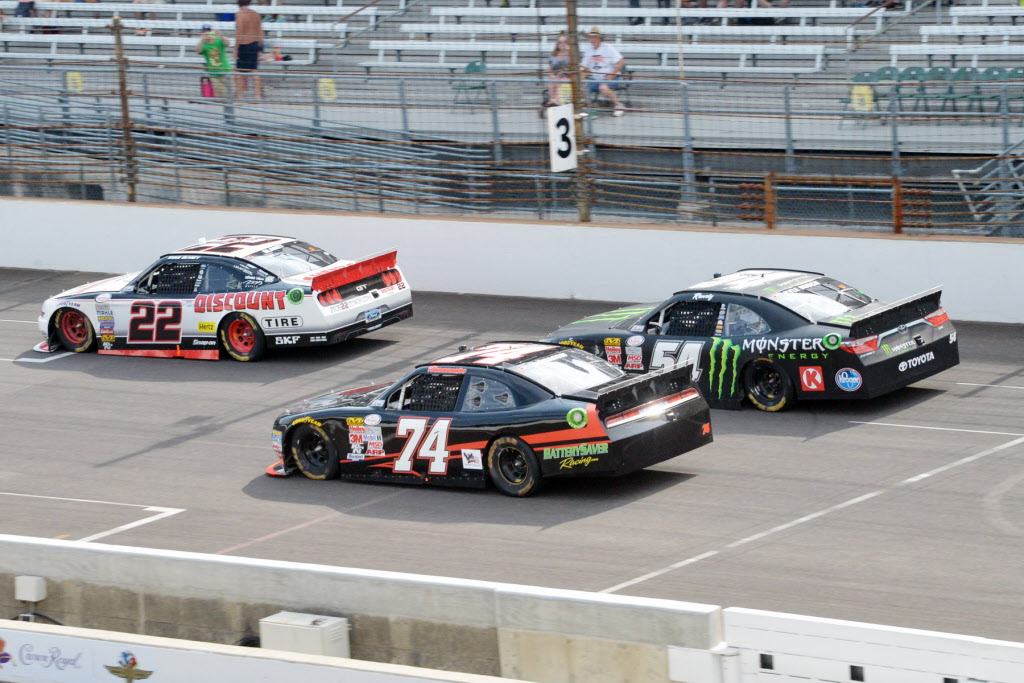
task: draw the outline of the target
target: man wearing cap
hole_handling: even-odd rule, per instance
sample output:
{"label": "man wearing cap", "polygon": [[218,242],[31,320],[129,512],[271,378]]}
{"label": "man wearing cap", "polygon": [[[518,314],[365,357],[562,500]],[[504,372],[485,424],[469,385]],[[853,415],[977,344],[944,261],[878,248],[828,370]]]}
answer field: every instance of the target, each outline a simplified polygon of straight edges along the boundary
{"label": "man wearing cap", "polygon": [[227,98],[227,85],[224,76],[230,73],[232,69],[230,61],[228,57],[226,41],[222,35],[208,24],[204,24],[201,29],[203,35],[196,47],[196,52],[203,57],[205,69],[211,81],[217,98]]}
{"label": "man wearing cap", "polygon": [[625,60],[621,53],[613,46],[603,42],[603,35],[598,27],[592,27],[586,36],[590,44],[585,47],[581,66],[587,73],[587,90],[588,94],[599,92],[610,100],[614,107],[613,116],[618,117],[624,115],[624,108],[615,92],[617,85],[614,80],[623,69]]}

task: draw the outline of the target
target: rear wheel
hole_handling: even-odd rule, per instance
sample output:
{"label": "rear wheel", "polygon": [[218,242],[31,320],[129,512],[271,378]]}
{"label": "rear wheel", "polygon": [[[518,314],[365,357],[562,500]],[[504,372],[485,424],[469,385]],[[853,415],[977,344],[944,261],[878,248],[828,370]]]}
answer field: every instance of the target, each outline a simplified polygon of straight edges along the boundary
{"label": "rear wheel", "polygon": [[517,437],[502,437],[495,440],[488,451],[487,465],[491,479],[500,492],[508,496],[523,497],[534,494],[540,487],[541,475],[539,463],[531,448]]}
{"label": "rear wheel", "polygon": [[54,320],[54,326],[59,340],[65,348],[77,353],[89,352],[96,348],[96,340],[93,328],[86,315],[77,309],[63,308],[57,311]]}
{"label": "rear wheel", "polygon": [[771,360],[764,358],[758,358],[745,367],[743,373],[743,382],[746,394],[755,407],[761,410],[769,412],[776,412],[786,409],[794,403],[794,388],[792,382],[784,370],[775,365]]}
{"label": "rear wheel", "polygon": [[252,362],[260,360],[264,355],[266,342],[264,334],[255,319],[247,313],[235,312],[225,317],[220,326],[220,337],[222,345],[228,354],[237,361]]}
{"label": "rear wheel", "polygon": [[337,478],[340,468],[337,450],[322,428],[312,423],[303,423],[294,430],[289,439],[289,449],[295,465],[308,478],[320,480]]}

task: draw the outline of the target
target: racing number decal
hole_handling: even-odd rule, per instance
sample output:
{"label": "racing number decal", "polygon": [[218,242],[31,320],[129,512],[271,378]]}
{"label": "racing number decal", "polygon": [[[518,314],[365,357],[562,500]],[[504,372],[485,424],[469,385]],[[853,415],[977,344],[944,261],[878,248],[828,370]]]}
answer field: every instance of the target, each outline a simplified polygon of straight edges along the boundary
{"label": "racing number decal", "polygon": [[408,437],[401,454],[394,464],[393,472],[408,473],[413,471],[413,458],[429,459],[428,474],[447,474],[447,462],[450,456],[447,450],[448,437],[451,418],[439,418],[427,432],[428,418],[410,417],[400,417],[397,423],[396,437]]}
{"label": "racing number decal", "polygon": [[129,324],[128,343],[180,343],[181,339],[182,305],[180,301],[169,301],[157,303],[152,301],[133,302],[130,309],[131,317]]}
{"label": "racing number decal", "polygon": [[568,119],[563,117],[556,122],[555,126],[560,135],[560,141],[564,146],[559,146],[556,150],[557,155],[563,159],[568,158],[572,152],[573,145],[573,141],[568,135],[570,128]]}
{"label": "racing number decal", "polygon": [[650,366],[651,370],[672,365],[688,365],[692,367],[692,381],[696,382],[700,379],[702,372],[700,360],[704,342],[689,341],[685,342],[658,340],[653,348]]}

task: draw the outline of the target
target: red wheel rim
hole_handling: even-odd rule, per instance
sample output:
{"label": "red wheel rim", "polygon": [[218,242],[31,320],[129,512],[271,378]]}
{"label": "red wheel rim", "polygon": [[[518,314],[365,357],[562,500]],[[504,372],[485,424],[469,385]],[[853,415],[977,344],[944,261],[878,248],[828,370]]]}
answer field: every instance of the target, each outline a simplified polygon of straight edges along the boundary
{"label": "red wheel rim", "polygon": [[255,335],[252,326],[247,322],[243,320],[235,320],[230,323],[228,330],[228,338],[234,350],[240,353],[247,353],[251,351],[255,345]]}
{"label": "red wheel rim", "polygon": [[65,337],[71,342],[76,345],[84,343],[88,336],[88,330],[86,318],[79,311],[67,310],[61,319],[61,330]]}

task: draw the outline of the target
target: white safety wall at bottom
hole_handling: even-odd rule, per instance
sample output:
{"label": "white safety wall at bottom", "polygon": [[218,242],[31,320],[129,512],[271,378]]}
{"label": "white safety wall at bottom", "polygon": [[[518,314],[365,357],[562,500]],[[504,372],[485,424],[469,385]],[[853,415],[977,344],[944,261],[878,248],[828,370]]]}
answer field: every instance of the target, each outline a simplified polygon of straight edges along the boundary
{"label": "white safety wall at bottom", "polygon": [[516,222],[237,209],[216,209],[34,199],[0,199],[0,266],[113,273],[142,269],[162,254],[195,242],[197,238],[256,232],[295,236],[349,259],[398,247],[401,268],[415,290],[551,298],[573,298],[631,303],[661,301],[677,290],[720,273],[753,267],[791,268],[824,272],[881,299],[892,301],[943,285],[942,303],[952,319],[1024,324],[1018,288],[1007,286],[1006,275],[1016,273],[1024,259],[1024,239],[980,241],[894,236],[811,235],[747,229],[665,229],[660,226],[603,226],[599,224]]}
{"label": "white safety wall at bottom", "polygon": [[209,643],[5,620],[0,619],[0,680],[4,683],[108,683],[119,679],[132,681],[150,678],[154,681],[240,683],[300,681],[306,683],[509,683],[509,679],[347,659],[221,645]]}
{"label": "white safety wall at bottom", "polygon": [[[725,648],[718,648],[723,674],[720,683],[803,683],[863,681],[873,683],[1017,683],[1024,681],[1024,644],[951,634],[738,608],[723,609]],[[692,652],[670,647],[670,674],[674,663],[692,660]]]}

